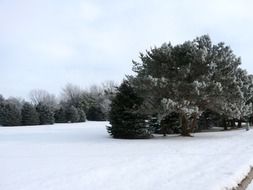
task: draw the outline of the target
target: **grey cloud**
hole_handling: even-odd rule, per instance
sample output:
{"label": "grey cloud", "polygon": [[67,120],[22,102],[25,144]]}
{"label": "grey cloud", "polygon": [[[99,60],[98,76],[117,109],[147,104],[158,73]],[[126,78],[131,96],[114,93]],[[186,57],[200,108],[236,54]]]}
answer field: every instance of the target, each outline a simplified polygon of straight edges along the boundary
{"label": "grey cloud", "polygon": [[159,46],[164,42],[170,41],[174,44],[188,40],[200,35],[209,33],[215,43],[222,41],[231,46],[237,55],[242,57],[243,63],[242,67],[253,73],[252,60],[251,35],[253,31],[253,14],[250,9],[253,4],[250,0],[241,1],[237,0],[212,0],[207,1],[193,0],[168,1],[164,0],[149,1],[139,0],[118,1],[114,0],[105,1],[99,0],[92,1],[80,0],[69,1],[65,0],[61,1],[40,0],[36,1],[30,0],[19,1],[15,0],[11,1],[3,0],[0,4],[0,64],[1,68],[0,87],[0,93],[6,96],[26,96],[32,88],[43,88],[57,94],[66,83],[70,82],[81,86],[85,86],[101,82],[106,79],[119,81],[127,74],[131,73],[131,59],[138,59],[138,53],[155,45]]}

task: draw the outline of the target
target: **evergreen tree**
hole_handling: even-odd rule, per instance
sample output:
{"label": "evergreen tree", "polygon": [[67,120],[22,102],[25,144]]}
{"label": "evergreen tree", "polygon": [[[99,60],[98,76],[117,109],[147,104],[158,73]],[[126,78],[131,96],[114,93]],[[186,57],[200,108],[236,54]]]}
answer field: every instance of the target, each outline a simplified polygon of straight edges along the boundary
{"label": "evergreen tree", "polygon": [[4,102],[4,98],[0,93],[0,104]]}
{"label": "evergreen tree", "polygon": [[129,79],[138,93],[144,100],[144,104],[142,112],[149,114],[158,113],[158,117],[159,123],[167,115],[176,111],[179,115],[181,126],[181,135],[188,136],[196,129],[198,116],[204,111],[208,109],[218,113],[226,119],[230,119],[237,118],[246,113],[246,110],[250,110],[250,104],[246,103],[249,97],[245,98],[250,91],[248,89],[244,94],[243,90],[247,85],[240,86],[242,80],[243,72],[239,72],[238,66],[241,64],[240,58],[236,57],[231,49],[222,42],[217,45],[213,45],[209,36],[205,35],[190,41],[174,46],[170,44],[164,44],[158,48],[153,48],[145,54],[140,54],[141,63],[134,62],[133,70],[137,73],[136,77],[129,77]]}
{"label": "evergreen tree", "polygon": [[85,122],[86,120],[86,116],[85,112],[81,109],[76,109],[78,110],[79,118],[79,122]]}
{"label": "evergreen tree", "polygon": [[2,125],[2,116],[1,116],[3,111],[4,103],[4,99],[2,95],[0,95],[0,125]]}
{"label": "evergreen tree", "polygon": [[73,106],[71,106],[67,109],[66,114],[67,121],[72,123],[79,122],[80,116],[79,116],[77,108]]}
{"label": "evergreen tree", "polygon": [[66,113],[65,109],[62,107],[60,108],[55,110],[55,114],[54,115],[56,124],[57,123],[66,123],[67,122]]}
{"label": "evergreen tree", "polygon": [[20,110],[15,106],[17,105],[7,102],[5,102],[0,105],[1,106],[0,113],[0,117],[1,125],[6,126],[17,126],[21,125],[21,115]]}
{"label": "evergreen tree", "polygon": [[197,131],[205,130],[209,129],[214,126],[218,127],[220,126],[221,118],[220,114],[217,113],[207,109],[207,110],[204,111],[200,116],[198,120],[198,126]]}
{"label": "evergreen tree", "polygon": [[32,104],[25,102],[21,110],[22,120],[22,125],[36,125],[40,124],[39,116],[37,112],[35,107]]}
{"label": "evergreen tree", "polygon": [[112,101],[111,108],[109,115],[109,119],[111,126],[108,126],[107,129],[110,135],[115,138],[127,138],[131,139],[138,138],[150,138],[152,132],[150,128],[145,121],[145,116],[139,113],[138,110],[143,102],[142,98],[138,97],[136,93],[129,83],[128,81],[124,81],[118,89],[115,97]]}
{"label": "evergreen tree", "polygon": [[150,129],[152,129],[152,131],[156,134],[161,134],[161,126],[159,122],[158,121],[157,116],[158,115],[154,114],[149,118],[148,123],[149,127],[150,125]]}
{"label": "evergreen tree", "polygon": [[51,107],[45,104],[41,103],[39,103],[36,107],[36,109],[39,114],[40,123],[41,125],[48,124],[53,124],[55,122],[54,119],[54,113]]}
{"label": "evergreen tree", "polygon": [[100,107],[98,106],[91,106],[88,110],[87,115],[87,119],[90,121],[105,121],[105,116]]}
{"label": "evergreen tree", "polygon": [[179,114],[175,112],[173,112],[163,118],[161,122],[161,132],[165,137],[166,135],[167,134],[180,133],[181,131],[179,118]]}
{"label": "evergreen tree", "polygon": [[179,114],[175,112],[173,112],[163,118],[159,124],[156,117],[152,117],[149,121],[150,125],[153,126],[154,130],[154,133],[159,134],[163,134],[165,137],[167,133],[168,134],[180,133],[180,131]]}

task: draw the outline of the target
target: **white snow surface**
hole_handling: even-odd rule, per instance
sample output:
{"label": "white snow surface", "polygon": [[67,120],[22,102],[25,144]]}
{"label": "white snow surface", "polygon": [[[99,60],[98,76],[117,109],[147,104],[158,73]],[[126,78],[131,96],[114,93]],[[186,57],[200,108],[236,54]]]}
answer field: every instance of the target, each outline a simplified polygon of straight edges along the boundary
{"label": "white snow surface", "polygon": [[158,136],[152,139],[138,140],[130,140],[114,139],[110,137],[106,131],[107,122],[85,122],[87,123],[69,124],[59,124],[43,126],[17,127],[0,127],[0,190],[96,190],[199,190],[211,190],[228,189],[235,186],[244,178],[253,162],[253,130],[248,131],[242,130],[223,132],[196,133],[193,137],[183,137],[176,135],[171,135],[166,137]]}

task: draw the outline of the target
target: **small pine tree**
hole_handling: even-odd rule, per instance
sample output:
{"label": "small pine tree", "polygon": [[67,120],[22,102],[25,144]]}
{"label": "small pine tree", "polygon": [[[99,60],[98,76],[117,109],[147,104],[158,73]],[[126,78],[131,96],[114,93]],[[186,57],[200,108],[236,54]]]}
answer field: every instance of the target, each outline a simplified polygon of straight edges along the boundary
{"label": "small pine tree", "polygon": [[79,122],[85,122],[86,120],[86,116],[85,112],[81,109],[78,109],[79,118]]}
{"label": "small pine tree", "polygon": [[105,114],[104,114],[99,106],[91,106],[88,110],[87,115],[87,119],[90,121],[105,121]]}
{"label": "small pine tree", "polygon": [[56,110],[55,111],[54,118],[55,116],[55,122],[58,123],[66,123],[67,122],[66,113],[65,109],[61,107],[62,108],[60,108]]}
{"label": "small pine tree", "polygon": [[54,119],[54,113],[51,107],[49,107],[49,106],[42,103],[39,103],[36,107],[36,109],[39,114],[40,123],[41,125],[48,124],[53,124],[55,122]]}
{"label": "small pine tree", "polygon": [[9,103],[8,102],[6,103],[1,104],[0,115],[0,117],[1,125],[6,126],[17,126],[21,125],[21,115],[20,111],[16,106],[15,104]]}
{"label": "small pine tree", "polygon": [[124,81],[118,89],[118,91],[115,97],[112,101],[111,108],[109,115],[109,119],[111,126],[107,127],[108,132],[112,137],[117,138],[127,138],[131,139],[140,138],[148,138],[152,136],[150,127],[146,124],[145,120],[145,116],[137,112],[142,103],[143,99],[137,96],[134,90],[131,86],[128,81]]}
{"label": "small pine tree", "polygon": [[27,102],[27,103],[24,104],[21,110],[22,120],[22,125],[36,125],[40,124],[39,116],[38,112],[37,112],[35,107],[31,104]]}
{"label": "small pine tree", "polygon": [[78,122],[80,118],[80,116],[79,116],[77,108],[73,106],[70,106],[66,112],[67,121],[73,123]]}

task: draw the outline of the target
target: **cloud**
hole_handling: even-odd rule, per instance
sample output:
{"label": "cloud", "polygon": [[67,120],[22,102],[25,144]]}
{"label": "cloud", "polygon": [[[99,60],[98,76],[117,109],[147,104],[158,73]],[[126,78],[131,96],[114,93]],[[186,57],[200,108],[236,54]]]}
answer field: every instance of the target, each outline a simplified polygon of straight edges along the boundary
{"label": "cloud", "polygon": [[67,44],[53,43],[44,43],[40,44],[35,44],[38,46],[33,47],[34,51],[39,55],[47,58],[50,59],[59,61],[62,60],[70,59],[71,57],[75,56],[75,49],[70,46],[66,45]]}
{"label": "cloud", "polygon": [[94,21],[99,18],[100,14],[100,11],[98,6],[90,2],[86,1],[82,1],[80,4],[80,10],[79,14],[80,18],[86,21],[90,21],[90,22]]}
{"label": "cloud", "polygon": [[[82,86],[86,86],[93,82],[97,83],[110,79],[119,81],[127,74],[131,73],[131,59],[138,59],[139,52],[144,52],[152,46],[158,46],[165,42],[170,41],[174,44],[181,43],[203,34],[209,33],[215,43],[222,41],[231,46],[237,55],[242,57],[243,63],[242,67],[247,69],[253,74],[251,38],[253,30],[253,14],[251,10],[253,3],[249,0],[182,0],[178,1],[166,0],[149,1],[141,0],[132,0],[122,1],[110,0],[106,1],[98,0],[75,0],[71,1],[65,0],[32,0],[14,1],[2,0],[0,4],[0,63],[1,69],[0,92],[6,96],[25,95],[33,88],[41,87],[57,93],[65,83],[71,82]],[[15,85],[18,80],[20,85]]]}

